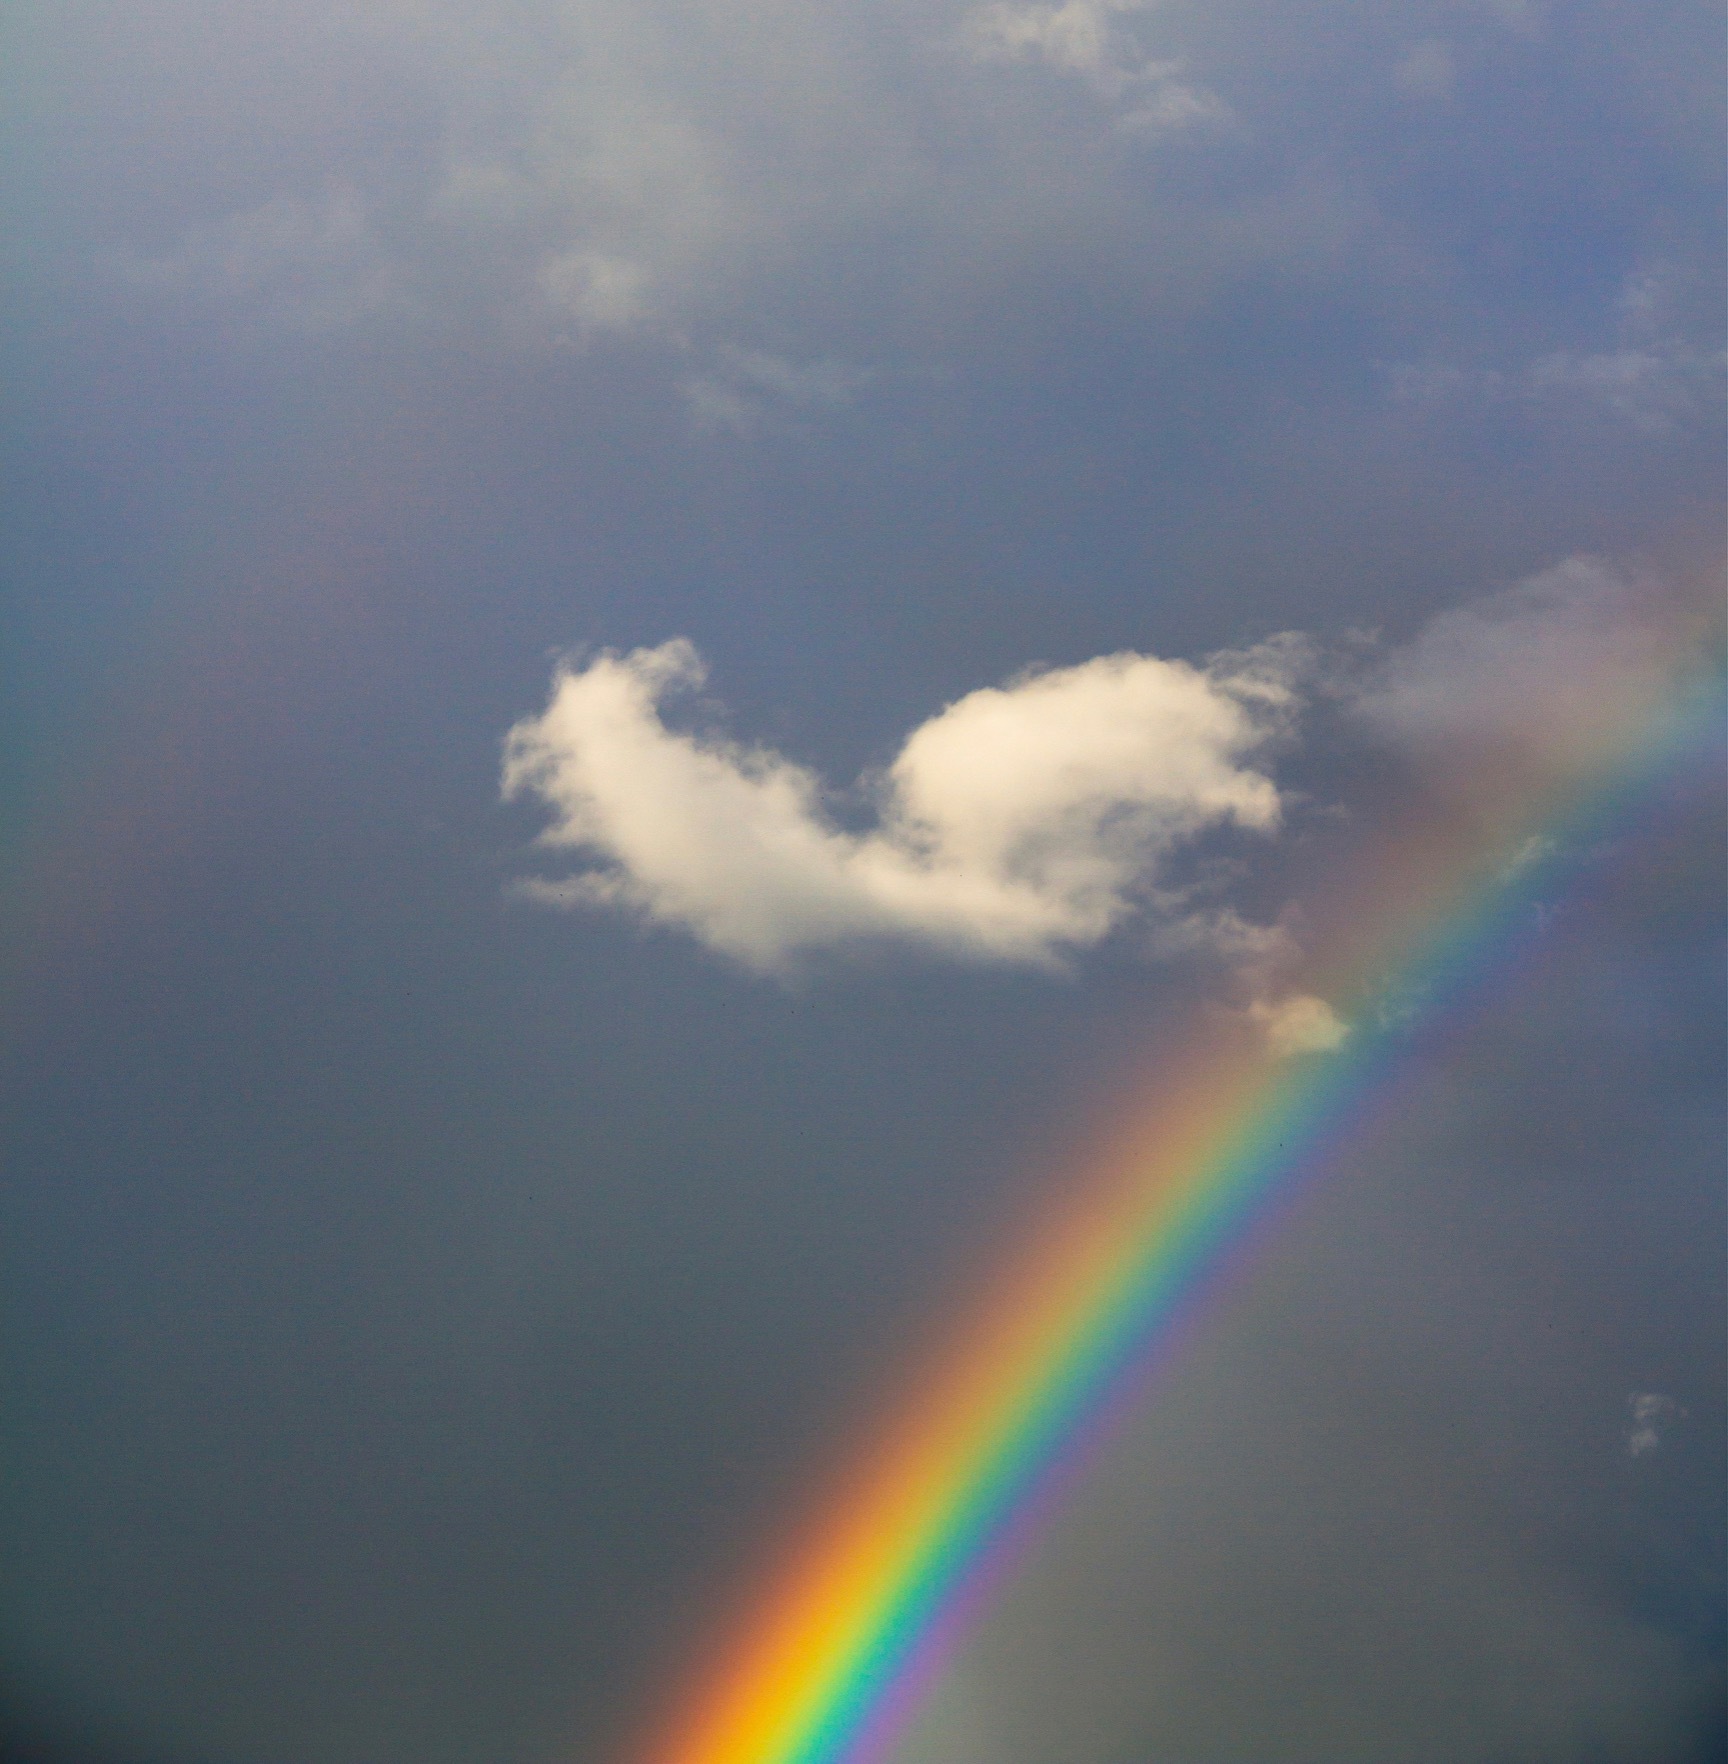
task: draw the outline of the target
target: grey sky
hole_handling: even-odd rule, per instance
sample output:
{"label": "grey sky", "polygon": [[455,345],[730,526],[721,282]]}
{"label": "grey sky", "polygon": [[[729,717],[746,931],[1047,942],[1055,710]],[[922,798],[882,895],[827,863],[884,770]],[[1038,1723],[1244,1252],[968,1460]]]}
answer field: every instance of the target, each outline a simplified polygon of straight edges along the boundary
{"label": "grey sky", "polygon": [[[1500,788],[1564,765],[1721,604],[1722,19],[1694,0],[1392,0],[1380,5],[542,0],[67,3],[16,7],[4,27],[5,536],[0,675],[4,911],[0,1757],[63,1764],[600,1764],[668,1690],[818,1463],[1186,1012],[1223,1007],[1312,1038],[1307,952],[1348,893],[1348,854],[1405,818],[1491,816]],[[1308,1760],[1704,1764],[1720,1755],[1723,1422],[1719,781],[1690,776],[1603,852],[1524,968],[1423,1047],[1394,1108],[1248,1257],[981,1624],[894,1764],[1294,1764]],[[682,640],[707,666],[598,758],[591,723],[550,739],[548,681]],[[508,732],[540,727],[541,784],[499,800]],[[1279,704],[1242,697],[1246,652],[1278,655]],[[521,897],[590,873],[575,911]]]}

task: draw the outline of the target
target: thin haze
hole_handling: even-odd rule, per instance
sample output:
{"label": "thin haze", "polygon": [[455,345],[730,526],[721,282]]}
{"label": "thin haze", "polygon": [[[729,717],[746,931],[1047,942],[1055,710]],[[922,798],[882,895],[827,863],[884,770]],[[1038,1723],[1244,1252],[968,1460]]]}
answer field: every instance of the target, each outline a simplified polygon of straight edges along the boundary
{"label": "thin haze", "polygon": [[[1387,0],[1383,5],[988,0],[65,3],[14,7],[4,27],[5,516],[0,1367],[5,1382],[0,1757],[55,1764],[607,1764],[688,1676],[805,1492],[1195,1013],[1231,1013],[1282,1058],[1324,1055],[1352,1032],[1313,957],[1349,914],[1362,853],[1412,827],[1487,840],[1522,803],[1588,772],[1617,717],[1716,663],[1721,590],[1723,22],[1696,0]],[[999,1591],[892,1764],[1711,1763],[1724,1746],[1720,764],[1669,781],[1547,914],[1528,960],[1417,1059],[1385,1112],[1242,1258],[1125,1429]]]}

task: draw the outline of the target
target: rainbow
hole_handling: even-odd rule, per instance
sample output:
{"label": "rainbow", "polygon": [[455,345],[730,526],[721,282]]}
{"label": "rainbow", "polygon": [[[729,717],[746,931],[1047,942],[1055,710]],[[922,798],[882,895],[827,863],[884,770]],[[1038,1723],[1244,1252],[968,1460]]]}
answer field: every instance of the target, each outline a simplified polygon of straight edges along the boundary
{"label": "rainbow", "polygon": [[989,1589],[1140,1388],[1159,1349],[1170,1346],[1224,1253],[1318,1166],[1407,1061],[1414,1030],[1480,989],[1536,940],[1544,902],[1672,771],[1712,742],[1720,721],[1721,689],[1715,681],[1620,717],[1563,776],[1519,787],[1491,822],[1410,828],[1359,858],[1319,979],[1331,997],[1350,999],[1355,1026],[1338,1051],[1275,1062],[1242,1026],[1216,1021],[1164,1068],[1151,1100],[1027,1234],[1027,1248],[998,1277],[835,1485],[637,1760],[637,1764],[859,1764],[884,1757]]}

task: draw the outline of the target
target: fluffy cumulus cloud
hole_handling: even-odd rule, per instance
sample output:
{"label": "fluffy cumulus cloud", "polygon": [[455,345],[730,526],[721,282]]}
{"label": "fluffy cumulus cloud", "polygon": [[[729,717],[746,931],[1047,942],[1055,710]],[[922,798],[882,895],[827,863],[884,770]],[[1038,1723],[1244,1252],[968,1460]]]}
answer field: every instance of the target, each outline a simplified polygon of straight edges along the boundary
{"label": "fluffy cumulus cloud", "polygon": [[527,883],[527,892],[552,903],[614,905],[686,931],[748,967],[772,973],[817,948],[873,939],[906,941],[953,956],[1052,966],[1069,950],[1097,943],[1139,908],[1180,919],[1189,897],[1166,878],[1173,853],[1209,830],[1229,826],[1267,834],[1280,822],[1281,799],[1261,760],[1295,712],[1298,645],[1278,643],[1199,666],[1126,652],[969,693],[914,730],[884,771],[859,786],[874,808],[874,825],[861,832],[840,825],[818,777],[775,751],[669,727],[660,710],[668,694],[700,685],[704,667],[690,643],[680,640],[560,670],[545,712],[520,722],[507,737],[504,794],[535,797],[552,815],[541,844],[583,851],[593,862],[570,879]]}
{"label": "fluffy cumulus cloud", "polygon": [[1325,1000],[1311,994],[1294,994],[1279,998],[1262,998],[1253,1000],[1247,1014],[1262,1030],[1273,1053],[1283,1056],[1329,1052],[1342,1045],[1349,1033],[1348,1026]]}
{"label": "fluffy cumulus cloud", "polygon": [[786,755],[667,719],[667,702],[704,684],[703,661],[686,640],[560,667],[545,711],[518,722],[506,740],[502,790],[546,811],[540,849],[581,854],[574,872],[522,880],[519,893],[552,905],[617,909],[685,933],[758,973],[786,973],[815,951],[889,941],[944,957],[1054,968],[1134,919],[1146,954],[1223,964],[1244,1016],[1280,1058],[1333,1051],[1350,1025],[1304,982],[1305,951],[1286,918],[1256,923],[1220,892],[1243,873],[1194,845],[1222,828],[1264,836],[1278,830],[1287,806],[1266,767],[1274,746],[1294,735],[1306,679],[1341,697],[1356,744],[1400,750],[1422,776],[1471,815],[1503,822],[1510,869],[1535,860],[1547,846],[1523,821],[1532,798],[1612,759],[1693,666],[1700,626],[1669,587],[1578,556],[1498,592],[1438,613],[1401,646],[1323,656],[1313,641],[1291,634],[1196,665],[1128,652],[1035,672],[967,694],[909,733],[890,763],[840,793]]}
{"label": "fluffy cumulus cloud", "polygon": [[[1284,924],[1256,924],[1205,890],[1179,855],[1216,829],[1274,832],[1285,806],[1265,764],[1275,742],[1293,731],[1314,646],[1290,635],[1198,665],[1134,653],[1109,655],[968,693],[911,732],[888,765],[841,794],[782,753],[667,722],[667,701],[704,683],[702,659],[684,639],[560,668],[547,707],[509,732],[502,777],[506,797],[534,799],[550,816],[540,847],[584,854],[576,873],[522,882],[521,892],[553,904],[615,907],[681,930],[756,971],[783,972],[813,950],[887,939],[953,957],[1054,967],[1138,915],[1154,955],[1206,953],[1226,963],[1250,998],[1246,1013],[1281,1055],[1330,1051],[1348,1032],[1329,1004],[1300,987],[1301,949]],[[1437,614],[1404,645],[1332,666],[1358,739],[1395,747],[1478,812],[1492,814],[1611,756],[1673,690],[1696,633],[1670,595],[1595,558],[1573,558],[1501,592]]]}

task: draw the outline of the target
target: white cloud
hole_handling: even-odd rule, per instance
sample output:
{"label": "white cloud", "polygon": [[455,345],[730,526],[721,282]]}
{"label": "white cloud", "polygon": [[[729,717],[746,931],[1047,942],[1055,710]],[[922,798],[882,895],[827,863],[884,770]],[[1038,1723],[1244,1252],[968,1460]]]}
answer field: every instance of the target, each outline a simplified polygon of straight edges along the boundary
{"label": "white cloud", "polygon": [[1678,277],[1674,264],[1656,261],[1628,276],[1617,303],[1623,334],[1632,339],[1646,341],[1663,336],[1673,329]]}
{"label": "white cloud", "polygon": [[1198,125],[1225,123],[1233,115],[1222,99],[1208,89],[1178,80],[1181,63],[1148,64],[1141,69],[1140,90],[1135,103],[1120,112],[1114,124],[1119,133],[1130,135],[1158,135],[1172,133]]}
{"label": "white cloud", "polygon": [[[1145,336],[1159,348],[1181,345],[1154,313],[1179,321],[1215,286],[1281,264],[1297,277],[1374,275],[1386,252],[1378,193],[1323,153],[1272,154],[1253,174],[1211,190],[1145,177],[1148,146],[1231,117],[1215,86],[1242,90],[1246,122],[1257,132],[1278,91],[1254,71],[1268,50],[1260,24],[1101,0],[800,5],[796,0],[678,0],[659,8],[612,0],[369,0],[304,4],[246,9],[229,55],[310,83],[304,104],[272,88],[256,140],[230,117],[216,142],[254,149],[249,163],[165,189],[122,223],[135,248],[220,217],[234,187],[267,194],[284,160],[357,191],[395,302],[409,323],[489,328],[528,348],[629,337],[658,351],[676,381],[722,337],[799,337],[803,357],[900,362],[901,372],[940,366],[993,333],[974,321],[981,277],[1005,295],[1020,276],[1037,286],[1047,265],[1112,278],[1146,314]],[[176,165],[198,148],[196,83],[176,72],[158,106]],[[691,394],[704,410],[735,413],[753,402],[720,373]],[[152,68],[201,65],[150,28]],[[327,67],[344,66],[341,128],[328,122]],[[232,10],[186,0],[181,27],[218,14],[227,40]],[[1098,102],[1053,103],[1063,85]]]}
{"label": "white cloud", "polygon": [[1018,4],[1013,0],[994,0],[969,14],[963,27],[967,45],[979,59],[1036,59],[1054,67],[1079,74],[1107,89],[1132,76],[1123,64],[1130,56],[1115,27],[1116,16],[1143,10],[1145,0],[1066,0],[1061,4]]}
{"label": "white cloud", "polygon": [[1522,841],[1507,859],[1501,870],[1501,881],[1509,883],[1545,862],[1559,850],[1559,843],[1549,835],[1531,835]]}
{"label": "white cloud", "polygon": [[875,58],[857,52],[858,24],[846,9],[813,9],[782,0],[739,9],[727,0],[687,0],[663,10],[604,0],[529,9],[501,0],[458,8],[436,0],[400,23],[441,70],[451,96],[443,146],[448,172],[433,202],[458,249],[482,236],[505,303],[524,269],[543,306],[575,317],[585,342],[603,334],[650,333],[681,346],[694,317],[726,307],[741,280],[770,271],[861,198],[871,202],[907,150],[869,85]]}
{"label": "white cloud", "polygon": [[847,832],[826,812],[823,784],[809,771],[771,750],[668,728],[659,708],[668,694],[700,685],[705,670],[690,643],[679,640],[558,671],[547,710],[509,732],[503,774],[505,797],[536,797],[552,814],[541,845],[584,851],[594,864],[565,881],[524,883],[524,892],[550,903],[617,906],[682,929],[750,968],[782,972],[806,951],[874,938],[911,942],[954,957],[1056,966],[1066,950],[1097,943],[1139,907],[1182,914],[1183,897],[1161,885],[1167,860],[1184,843],[1225,824],[1269,833],[1282,809],[1274,783],[1253,763],[1296,712],[1291,644],[1216,659],[1207,669],[1145,655],[1117,654],[970,693],[913,731],[883,774],[864,783],[878,811],[872,830]]}
{"label": "white cloud", "polygon": [[1255,1000],[1248,1008],[1248,1017],[1262,1030],[1273,1053],[1281,1057],[1332,1051],[1341,1045],[1349,1034],[1349,1027],[1325,1000],[1309,994],[1295,994],[1276,999]]}

